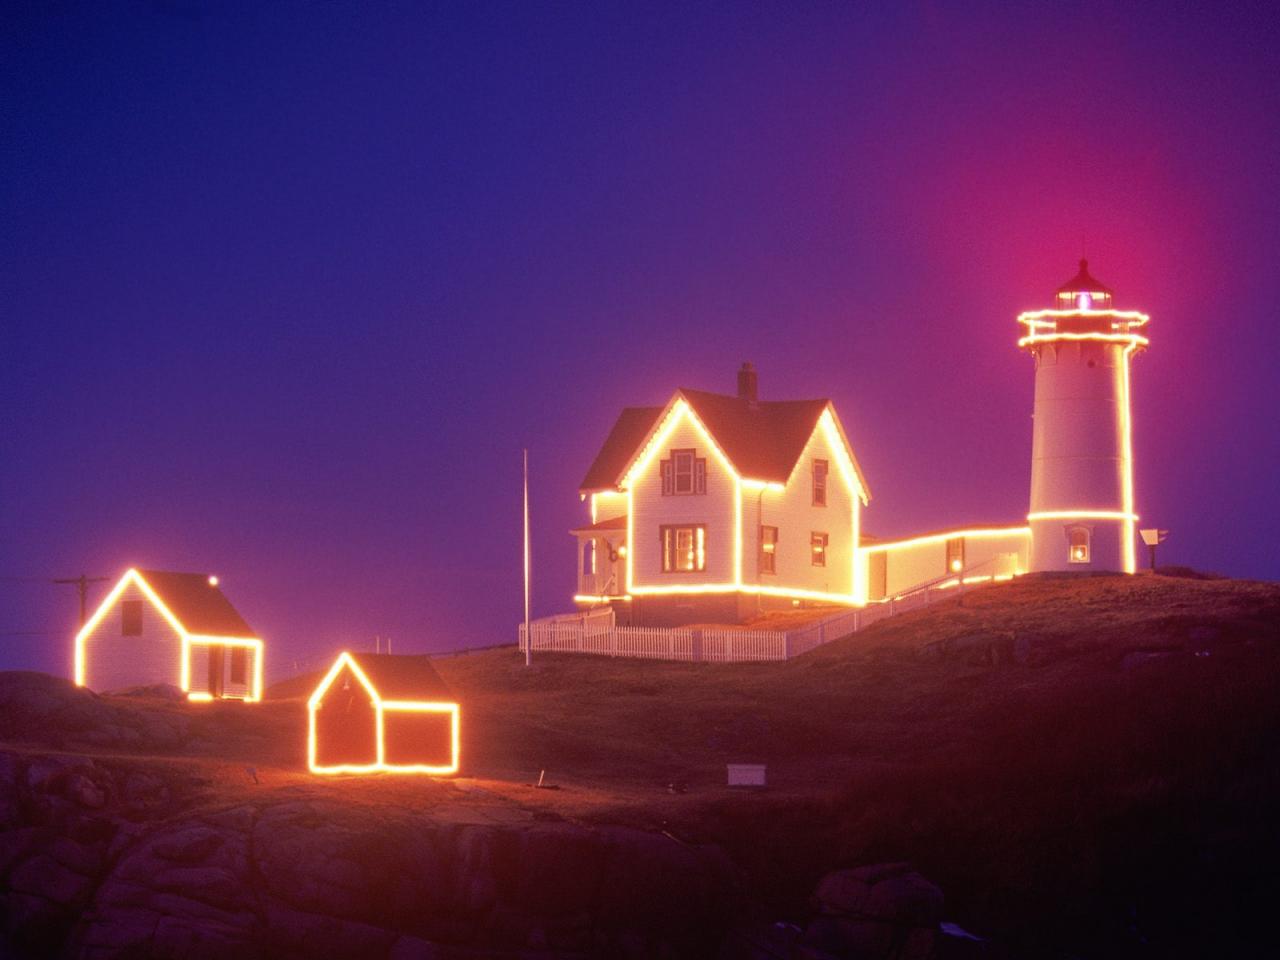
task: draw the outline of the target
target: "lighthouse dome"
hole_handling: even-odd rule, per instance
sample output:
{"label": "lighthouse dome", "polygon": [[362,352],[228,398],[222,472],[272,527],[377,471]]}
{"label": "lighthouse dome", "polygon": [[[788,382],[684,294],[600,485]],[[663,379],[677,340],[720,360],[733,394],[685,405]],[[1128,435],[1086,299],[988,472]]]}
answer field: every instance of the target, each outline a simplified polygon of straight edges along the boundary
{"label": "lighthouse dome", "polygon": [[1112,290],[1093,277],[1088,270],[1088,260],[1082,258],[1079,262],[1079,270],[1073,278],[1058,288],[1056,296],[1058,309],[1105,310],[1112,308]]}

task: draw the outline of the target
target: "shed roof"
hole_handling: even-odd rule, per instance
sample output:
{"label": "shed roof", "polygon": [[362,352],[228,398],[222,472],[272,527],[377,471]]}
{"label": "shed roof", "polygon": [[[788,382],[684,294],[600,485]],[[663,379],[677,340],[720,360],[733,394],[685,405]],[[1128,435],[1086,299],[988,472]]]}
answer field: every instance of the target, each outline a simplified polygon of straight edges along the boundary
{"label": "shed roof", "polygon": [[349,653],[351,658],[365,674],[381,699],[397,701],[427,701],[452,699],[452,693],[436,671],[429,655],[408,655]]}
{"label": "shed roof", "polygon": [[147,570],[136,571],[152,589],[189,634],[247,638],[257,636],[208,574]]}

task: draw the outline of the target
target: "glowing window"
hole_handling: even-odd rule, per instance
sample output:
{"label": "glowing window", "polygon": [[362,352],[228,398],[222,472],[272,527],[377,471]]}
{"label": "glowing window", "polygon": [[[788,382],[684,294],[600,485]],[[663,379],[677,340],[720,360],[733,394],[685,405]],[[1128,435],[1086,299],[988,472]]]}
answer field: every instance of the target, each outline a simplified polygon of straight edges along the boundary
{"label": "glowing window", "polygon": [[760,526],[760,543],[759,572],[771,574],[776,573],[776,553],[778,538],[778,528],[774,526]]}
{"label": "glowing window", "polygon": [[811,564],[814,566],[825,567],[827,551],[829,540],[828,534],[824,532],[811,532]]}
{"label": "glowing window", "polygon": [[697,457],[694,449],[671,450],[671,459],[661,461],[663,496],[679,495],[706,494],[706,459]]}
{"label": "glowing window", "polygon": [[949,539],[946,543],[946,571],[952,573],[958,573],[964,569],[964,538],[958,537]]}
{"label": "glowing window", "polygon": [[828,460],[816,459],[813,462],[812,493],[812,502],[814,506],[827,506],[827,486]]}
{"label": "glowing window", "polygon": [[696,572],[705,570],[706,551],[705,546],[705,524],[670,526],[660,526],[663,562],[663,572]]}
{"label": "glowing window", "polygon": [[121,635],[128,637],[143,636],[143,602],[139,600],[124,600],[121,604]]}
{"label": "glowing window", "polygon": [[1083,527],[1073,527],[1068,530],[1069,552],[1069,563],[1090,563],[1090,534],[1088,529]]}

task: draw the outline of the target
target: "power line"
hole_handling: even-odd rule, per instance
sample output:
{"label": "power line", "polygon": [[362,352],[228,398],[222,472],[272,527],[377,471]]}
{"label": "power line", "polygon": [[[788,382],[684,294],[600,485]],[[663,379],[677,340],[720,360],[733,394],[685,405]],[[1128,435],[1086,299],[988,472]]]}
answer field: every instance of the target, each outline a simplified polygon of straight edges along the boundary
{"label": "power line", "polygon": [[84,626],[87,619],[86,601],[88,584],[108,581],[110,577],[102,576],[89,577],[85,573],[76,578],[58,578],[51,581],[55,584],[73,584],[78,587],[80,614],[80,627]]}

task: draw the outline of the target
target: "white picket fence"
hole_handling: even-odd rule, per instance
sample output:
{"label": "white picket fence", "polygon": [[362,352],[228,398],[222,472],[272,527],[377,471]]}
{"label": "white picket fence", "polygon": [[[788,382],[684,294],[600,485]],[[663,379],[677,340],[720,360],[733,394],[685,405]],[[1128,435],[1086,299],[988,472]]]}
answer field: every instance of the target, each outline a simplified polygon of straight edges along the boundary
{"label": "white picket fence", "polygon": [[[925,606],[943,596],[953,595],[957,587],[964,589],[953,577],[941,577],[922,583],[893,598],[841,612],[787,632],[730,628],[708,629],[618,626],[612,608],[542,618],[531,623],[534,651],[581,653],[609,656],[695,662],[755,662],[789,660],[835,640],[847,637],[887,617]],[[518,642],[521,653],[526,647],[525,625],[518,625]],[[973,581],[991,581],[992,575],[971,577]]]}

